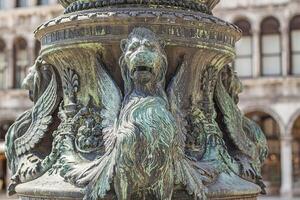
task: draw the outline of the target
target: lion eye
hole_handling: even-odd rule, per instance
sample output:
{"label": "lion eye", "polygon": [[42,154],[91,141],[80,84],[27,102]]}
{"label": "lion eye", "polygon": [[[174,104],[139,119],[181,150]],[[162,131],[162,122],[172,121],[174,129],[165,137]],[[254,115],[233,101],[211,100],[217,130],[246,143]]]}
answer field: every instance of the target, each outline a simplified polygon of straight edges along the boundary
{"label": "lion eye", "polygon": [[155,45],[149,41],[145,41],[144,45],[147,47],[153,47]]}
{"label": "lion eye", "polygon": [[137,49],[139,46],[139,42],[136,42],[132,43],[129,47],[130,52],[131,51]]}

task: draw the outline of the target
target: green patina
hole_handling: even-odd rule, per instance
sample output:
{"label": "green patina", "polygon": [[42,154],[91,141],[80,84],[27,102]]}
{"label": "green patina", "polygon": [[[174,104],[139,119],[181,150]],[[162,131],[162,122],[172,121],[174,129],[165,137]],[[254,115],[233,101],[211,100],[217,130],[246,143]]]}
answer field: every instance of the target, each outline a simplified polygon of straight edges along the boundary
{"label": "green patina", "polygon": [[[240,33],[232,26],[227,36],[207,30],[205,23],[201,24],[201,28],[207,37],[199,37],[187,42],[186,31],[179,31],[173,35],[174,27],[163,33],[160,28],[150,29],[144,27],[152,25],[146,20],[137,19],[136,15],[127,8],[120,7],[121,18],[110,18],[118,23],[108,26],[106,21],[106,34],[95,34],[80,28],[87,26],[88,21],[95,26],[96,22],[92,19],[81,21],[80,17],[72,19],[65,28],[59,25],[50,27],[60,34],[49,34],[41,28],[36,34],[46,39],[39,58],[24,81],[24,87],[29,90],[34,106],[18,118],[8,131],[6,142],[9,165],[14,175],[9,189],[11,194],[16,192],[22,197],[31,199],[35,196],[46,199],[57,198],[96,200],[116,198],[120,200],[143,199],[169,200],[174,199],[255,199],[259,192],[265,193],[261,175],[261,166],[268,153],[266,139],[259,126],[245,117],[238,108],[238,96],[242,89],[242,84],[228,63],[234,58],[233,45]],[[165,18],[146,15],[142,18],[156,19],[152,23],[159,27],[169,23]],[[224,25],[217,24],[214,17],[207,16],[212,22],[207,22],[207,29],[224,30]],[[132,24],[125,31],[116,33],[115,29],[120,28],[116,24]],[[56,185],[51,185],[51,192],[47,186],[54,177],[61,177]],[[167,18],[179,10],[166,5],[162,10],[172,9]],[[33,186],[32,192],[20,193],[21,188]],[[72,28],[72,34],[62,35],[62,29]],[[60,3],[66,7],[75,2],[65,0]],[[135,6],[140,12],[149,14],[144,7]],[[178,26],[186,26],[183,16],[178,22]],[[209,0],[202,3],[208,6],[217,3]],[[60,188],[61,184],[68,184],[72,189]],[[153,12],[162,8],[151,4]],[[93,11],[85,11],[89,14],[100,14]],[[167,44],[156,32],[168,40]],[[198,30],[197,24],[188,24]],[[125,21],[125,13],[130,13]],[[78,39],[74,35],[86,38]],[[194,15],[187,11],[183,10],[189,15]],[[62,191],[55,194],[55,190]],[[34,188],[38,183],[40,187]]]}

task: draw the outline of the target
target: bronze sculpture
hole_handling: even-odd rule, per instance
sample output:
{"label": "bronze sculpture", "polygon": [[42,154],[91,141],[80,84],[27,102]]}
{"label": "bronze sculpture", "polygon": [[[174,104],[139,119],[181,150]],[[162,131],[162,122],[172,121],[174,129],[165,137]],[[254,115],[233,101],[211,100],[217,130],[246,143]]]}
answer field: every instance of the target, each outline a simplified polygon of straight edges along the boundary
{"label": "bronze sculpture", "polygon": [[[24,84],[31,92],[35,104],[33,108],[22,115],[12,126],[7,135],[7,156],[14,175],[10,189],[11,194],[16,192],[23,199],[34,197],[44,199],[55,199],[59,198],[96,200],[117,198],[121,200],[144,199],[255,199],[259,192],[264,193],[264,185],[261,179],[260,168],[267,154],[266,138],[258,126],[253,122],[243,116],[237,106],[239,94],[242,88],[241,83],[229,65],[234,56],[234,44],[241,34],[237,28],[212,16],[211,11],[218,1],[207,0],[205,1],[60,1],[66,9],[66,14],[48,22],[38,28],[36,35],[42,42],[43,47],[39,58],[26,79]],[[118,59],[120,68],[116,67]],[[53,187],[50,191],[49,184]]]}

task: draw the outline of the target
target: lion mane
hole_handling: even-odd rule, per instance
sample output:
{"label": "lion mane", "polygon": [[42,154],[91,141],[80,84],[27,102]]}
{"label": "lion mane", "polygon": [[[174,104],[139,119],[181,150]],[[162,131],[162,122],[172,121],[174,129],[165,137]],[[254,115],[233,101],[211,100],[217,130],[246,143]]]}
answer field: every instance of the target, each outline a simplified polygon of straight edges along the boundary
{"label": "lion mane", "polygon": [[[163,43],[157,39],[154,33],[147,29],[141,28],[135,28],[127,40],[122,42],[123,54],[120,59],[120,64],[125,87],[125,97],[119,119],[119,132],[125,136],[121,144],[122,154],[121,158],[116,171],[125,171],[128,175],[127,179],[135,183],[137,188],[131,189],[136,190],[139,188],[151,188],[152,192],[159,199],[168,197],[172,192],[171,190],[163,192],[161,186],[166,185],[171,185],[167,188],[173,188],[173,179],[171,174],[172,170],[172,153],[175,139],[176,125],[175,119],[169,111],[169,106],[165,89],[165,77],[167,69],[167,56],[163,49]],[[154,50],[160,57],[160,64],[159,69],[155,75],[155,80],[154,87],[149,88],[149,93],[145,95],[137,93],[133,80],[130,76],[130,72],[125,57],[128,44],[135,38],[146,39],[157,44]],[[118,188],[115,189],[117,193]]]}

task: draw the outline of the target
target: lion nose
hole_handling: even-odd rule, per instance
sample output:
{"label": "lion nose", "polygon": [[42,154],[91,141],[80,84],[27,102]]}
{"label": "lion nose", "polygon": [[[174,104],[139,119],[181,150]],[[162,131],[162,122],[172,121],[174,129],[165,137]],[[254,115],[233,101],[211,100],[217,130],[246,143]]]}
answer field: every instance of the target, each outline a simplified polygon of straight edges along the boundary
{"label": "lion nose", "polygon": [[137,62],[144,63],[150,63],[152,58],[152,55],[147,50],[145,51],[141,49],[135,56],[135,59],[133,59]]}

